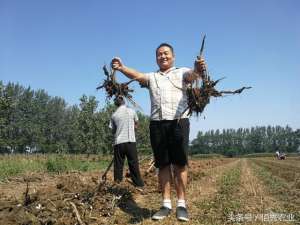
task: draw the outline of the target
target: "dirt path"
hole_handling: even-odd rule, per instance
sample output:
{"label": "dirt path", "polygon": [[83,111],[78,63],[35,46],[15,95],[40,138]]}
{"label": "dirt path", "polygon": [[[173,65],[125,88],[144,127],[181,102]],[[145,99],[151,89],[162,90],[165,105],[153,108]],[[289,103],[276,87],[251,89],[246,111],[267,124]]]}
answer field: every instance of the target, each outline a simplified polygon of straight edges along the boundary
{"label": "dirt path", "polygon": [[[217,163],[209,160],[205,161],[204,160],[195,163],[191,163],[189,171],[190,174],[189,178],[189,182],[187,192],[187,196],[189,212],[190,216],[191,224],[201,224],[198,219],[204,212],[201,206],[203,202],[208,201],[214,197],[218,189],[217,184],[217,180],[221,177],[223,173],[237,166],[238,160],[228,160],[225,162],[219,162]],[[161,205],[161,196],[157,193],[157,189],[152,192],[148,193],[144,195],[135,195],[135,202],[139,207],[139,211],[143,213],[143,210],[148,209],[148,213],[150,214],[157,210]],[[129,213],[122,209],[116,211],[116,217],[122,218],[122,222],[118,220],[119,223],[129,223],[140,222],[143,224],[161,224],[161,222],[156,222],[151,219],[151,215],[144,214],[144,218],[140,218],[132,216],[132,212]],[[173,213],[168,219],[163,221],[163,224],[169,225],[180,224],[177,220],[175,214],[176,200],[175,196],[177,195],[173,191],[172,196]]]}
{"label": "dirt path", "polygon": [[251,212],[254,213],[262,213],[271,211],[276,209],[280,209],[280,206],[276,200],[271,196],[270,196],[266,190],[267,189],[264,185],[262,181],[257,178],[254,174],[251,168],[250,169],[249,161],[243,158],[242,163],[241,188],[240,189],[240,197],[247,199],[247,203],[245,206],[245,211]]}

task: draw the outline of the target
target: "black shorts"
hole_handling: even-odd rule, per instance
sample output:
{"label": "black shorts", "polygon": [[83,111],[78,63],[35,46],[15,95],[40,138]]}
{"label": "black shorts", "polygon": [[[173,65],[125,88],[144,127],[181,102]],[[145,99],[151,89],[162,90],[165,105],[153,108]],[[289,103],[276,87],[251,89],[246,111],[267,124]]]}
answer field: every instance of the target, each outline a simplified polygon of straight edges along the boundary
{"label": "black shorts", "polygon": [[150,123],[150,137],[152,149],[154,154],[155,164],[156,168],[162,168],[168,165],[172,164],[176,165],[183,166],[188,164],[188,159],[187,155],[189,140],[189,134],[190,126],[188,117],[180,120],[174,120],[152,121]]}

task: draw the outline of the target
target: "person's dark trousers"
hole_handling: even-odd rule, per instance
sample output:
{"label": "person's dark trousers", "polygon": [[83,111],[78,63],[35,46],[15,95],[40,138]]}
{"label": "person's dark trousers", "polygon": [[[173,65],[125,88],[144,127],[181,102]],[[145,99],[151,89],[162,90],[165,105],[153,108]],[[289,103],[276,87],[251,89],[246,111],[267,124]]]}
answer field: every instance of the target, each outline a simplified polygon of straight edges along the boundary
{"label": "person's dark trousers", "polygon": [[123,171],[125,156],[127,157],[128,164],[131,177],[131,178],[133,182],[136,186],[144,186],[143,180],[141,178],[138,161],[136,146],[136,142],[125,142],[127,143],[122,143],[114,146],[114,180],[117,182],[121,182],[123,178]]}

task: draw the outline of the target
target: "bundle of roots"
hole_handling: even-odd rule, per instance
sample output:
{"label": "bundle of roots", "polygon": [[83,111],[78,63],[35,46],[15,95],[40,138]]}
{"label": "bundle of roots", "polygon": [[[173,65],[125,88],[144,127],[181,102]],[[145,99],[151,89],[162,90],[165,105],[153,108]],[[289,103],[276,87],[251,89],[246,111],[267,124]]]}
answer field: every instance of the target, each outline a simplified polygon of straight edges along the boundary
{"label": "bundle of roots", "polygon": [[191,114],[196,113],[197,116],[202,113],[209,102],[211,97],[220,97],[225,95],[226,94],[239,94],[246,89],[252,88],[250,87],[243,87],[239,89],[232,91],[218,91],[215,87],[218,82],[224,78],[219,79],[215,81],[211,80],[209,76],[208,75],[203,78],[202,77],[201,86],[195,85],[195,83],[199,83],[199,81],[198,80],[191,83],[188,87],[186,91],[187,92],[188,106],[184,112],[181,114],[184,114],[188,109],[188,115],[193,115]]}
{"label": "bundle of roots", "polygon": [[113,70],[110,70],[110,73],[108,70],[105,64],[103,67],[103,69],[104,73],[106,77],[106,78],[101,85],[99,85],[96,89],[98,90],[104,88],[106,92],[106,98],[109,100],[114,97],[114,98],[123,97],[127,99],[133,106],[140,108],[133,100],[132,95],[129,93],[133,92],[133,90],[129,88],[129,84],[135,80],[131,80],[125,83],[118,83],[116,79],[115,72],[117,71]]}
{"label": "bundle of roots", "polygon": [[[218,82],[224,78],[216,80],[217,81],[212,80],[208,74],[206,69],[200,73],[194,72],[186,79],[189,83],[187,89],[188,107],[183,111],[182,116],[188,109],[188,115],[192,115],[194,112],[197,116],[202,113],[209,102],[211,97],[219,97],[223,96],[227,94],[239,94],[246,89],[250,89],[252,87],[243,87],[239,89],[232,91],[218,91],[215,87]],[[204,48],[205,38],[204,35],[200,51],[200,55],[196,57],[199,61],[202,56]]]}

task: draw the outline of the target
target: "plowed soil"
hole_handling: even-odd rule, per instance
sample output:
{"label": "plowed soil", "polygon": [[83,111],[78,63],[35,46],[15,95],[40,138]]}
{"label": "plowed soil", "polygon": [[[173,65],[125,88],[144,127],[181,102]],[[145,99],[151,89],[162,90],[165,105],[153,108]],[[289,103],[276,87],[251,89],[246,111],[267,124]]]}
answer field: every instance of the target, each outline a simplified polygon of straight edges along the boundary
{"label": "plowed soil", "polygon": [[[55,224],[135,224],[162,224],[151,219],[152,214],[161,206],[161,196],[160,189],[157,183],[157,177],[155,169],[147,173],[150,164],[144,161],[140,168],[146,187],[142,190],[135,188],[127,176],[121,184],[114,184],[112,177],[113,172],[109,171],[106,183],[100,183],[101,172],[73,172],[57,175],[53,175],[45,173],[33,173],[11,178],[7,182],[0,184],[0,224],[6,225],[15,224],[27,225],[32,224],[46,225]],[[231,199],[238,199],[241,206],[239,213],[258,215],[256,214],[283,210],[283,202],[278,198],[268,191],[268,187],[255,173],[252,167],[251,159],[206,159],[204,160],[190,160],[189,169],[189,178],[187,192],[187,201],[190,217],[190,224],[219,224],[219,220],[214,222],[214,215],[209,213],[209,209],[203,210],[201,206],[207,202],[213,201],[220,190],[220,181],[223,175],[239,166],[241,172],[240,185],[237,193],[233,193]],[[175,217],[175,210],[173,210],[172,215],[163,221],[163,224],[181,224]],[[222,224],[236,224],[224,217]],[[176,200],[175,191],[172,195],[173,208],[175,208]],[[262,221],[251,221],[251,224],[263,224]],[[294,222],[275,223],[278,224],[294,224]],[[217,212],[213,208],[210,212]],[[212,207],[219,207],[212,204]]]}

